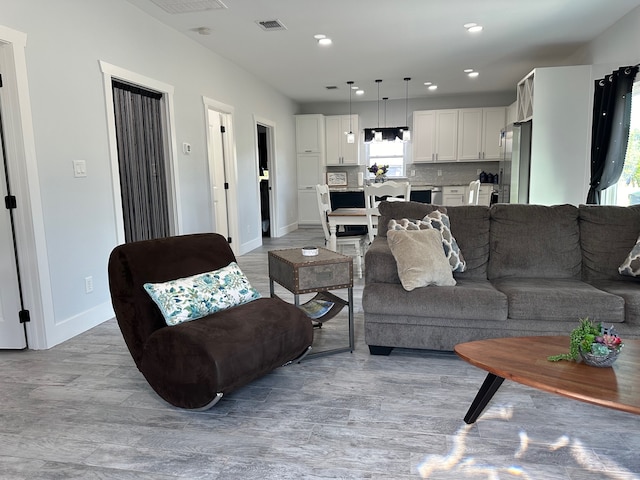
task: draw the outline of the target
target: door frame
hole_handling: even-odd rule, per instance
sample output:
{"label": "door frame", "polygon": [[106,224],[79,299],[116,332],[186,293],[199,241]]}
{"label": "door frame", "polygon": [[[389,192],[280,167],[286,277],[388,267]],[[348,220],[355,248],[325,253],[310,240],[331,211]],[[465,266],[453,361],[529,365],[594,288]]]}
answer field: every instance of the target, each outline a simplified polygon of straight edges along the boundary
{"label": "door frame", "polygon": [[26,34],[0,25],[0,63],[3,68],[3,99],[7,161],[14,194],[18,200],[19,206],[14,212],[15,234],[19,246],[18,255],[25,308],[29,310],[31,321],[26,324],[27,340],[30,349],[43,349],[48,347],[47,343],[46,326],[55,324],[44,224],[35,143],[26,61]]}
{"label": "door frame", "polygon": [[[278,209],[276,204],[277,192],[277,169],[275,152],[276,126],[275,122],[260,116],[254,114],[254,128],[256,160],[256,186],[257,198],[260,198],[259,171],[260,166],[259,161],[258,136],[257,129],[259,125],[265,127],[267,131],[267,152],[269,171],[269,204],[270,226],[270,234],[271,238],[279,238],[277,225],[279,225],[277,213]],[[261,224],[258,231],[262,231]]]}
{"label": "door frame", "polygon": [[165,158],[167,169],[167,189],[169,221],[171,235],[178,235],[183,231],[180,205],[179,180],[177,161],[177,145],[175,131],[174,108],[173,103],[174,87],[170,85],[105,62],[99,61],[101,71],[103,75],[103,83],[105,95],[105,101],[112,183],[113,202],[117,244],[125,243],[124,219],[123,214],[116,130],[112,86],[112,78],[163,93],[162,101],[164,110],[163,123]]}
{"label": "door frame", "polygon": [[238,222],[237,181],[238,177],[237,168],[237,156],[234,129],[234,107],[216,100],[203,96],[203,110],[205,125],[207,152],[207,163],[209,174],[209,195],[212,218],[211,217],[212,226],[215,225],[213,202],[213,153],[211,149],[211,140],[209,130],[209,112],[214,111],[222,116],[221,122],[225,129],[225,135],[222,136],[223,142],[225,176],[229,186],[226,193],[228,232],[232,240],[230,246],[235,256],[240,255],[240,242]]}

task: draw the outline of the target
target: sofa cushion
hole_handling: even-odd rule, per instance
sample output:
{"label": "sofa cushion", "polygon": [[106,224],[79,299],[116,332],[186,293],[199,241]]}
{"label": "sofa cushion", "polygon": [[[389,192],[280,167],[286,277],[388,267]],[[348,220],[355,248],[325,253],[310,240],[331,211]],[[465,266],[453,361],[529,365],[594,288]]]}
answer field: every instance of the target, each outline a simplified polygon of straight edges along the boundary
{"label": "sofa cushion", "polygon": [[455,238],[460,249],[463,253],[466,265],[465,272],[454,272],[454,278],[479,278],[486,279],[489,254],[490,211],[488,206],[465,205],[461,206],[448,207],[446,212],[449,217],[451,231]]}
{"label": "sofa cushion", "polygon": [[241,271],[236,262],[232,262],[228,265],[220,269],[191,276],[160,283],[144,283],[144,288],[159,308],[167,324],[171,326],[184,322],[198,319],[210,314],[260,298],[259,292],[253,288],[246,277]]}
{"label": "sofa cushion", "polygon": [[446,208],[435,205],[412,201],[406,202],[393,202],[383,201],[377,206],[380,214],[378,221],[378,231],[377,235],[381,237],[386,237],[389,221],[392,219],[398,219],[405,218],[420,219],[435,210],[439,210],[444,213],[448,213]]}
{"label": "sofa cushion", "polygon": [[390,283],[401,284],[398,275],[397,263],[391,252],[386,236],[384,237],[376,236],[373,241],[368,247],[364,257],[365,263],[364,276],[365,274],[365,284],[374,283]]}
{"label": "sofa cushion", "polygon": [[600,290],[591,285],[576,279],[551,278],[547,279],[535,278],[503,278],[491,281],[496,289],[507,295],[508,303],[509,319],[526,321],[549,320],[563,322],[577,322],[579,318],[589,317],[595,321],[606,323],[616,323],[624,321],[624,301],[621,297]]}
{"label": "sofa cushion", "polygon": [[430,229],[413,231],[401,230],[388,232],[387,237],[389,246],[397,264],[398,275],[405,290],[410,291],[416,288],[432,285],[441,286],[451,286],[456,284],[448,261],[442,246],[442,238],[439,231]]}
{"label": "sofa cushion", "polygon": [[618,269],[630,253],[640,234],[640,205],[626,207],[593,205],[580,205],[579,210],[579,221],[582,251],[583,272],[581,277],[586,281],[590,282],[598,280],[614,279],[638,281],[631,277],[620,276]]}
{"label": "sofa cushion", "polygon": [[639,237],[636,243],[627,257],[618,270],[620,274],[633,277],[640,277],[640,239]]}
{"label": "sofa cushion", "polygon": [[620,297],[623,298],[625,305],[625,322],[632,325],[635,324],[637,329],[640,324],[640,284],[637,282],[622,282],[618,280],[601,280],[603,281],[598,281],[593,284],[596,288]]}
{"label": "sofa cushion", "polygon": [[505,295],[497,290],[485,279],[465,279],[458,279],[456,286],[444,286],[436,288],[421,288],[408,292],[399,285],[393,285],[378,283],[366,285],[363,291],[362,303],[364,311],[368,313],[387,315],[394,318],[405,316],[416,317],[415,322],[420,322],[419,317],[456,320],[496,320],[503,321],[507,319],[507,299]]}
{"label": "sofa cushion", "polygon": [[490,209],[491,220],[490,233],[490,254],[487,274],[489,279],[506,277],[553,278],[579,278],[581,269],[581,254],[577,207],[570,205],[545,206],[535,205],[494,204]]}
{"label": "sofa cushion", "polygon": [[437,210],[428,214],[421,220],[416,220],[403,218],[399,220],[393,219],[389,221],[388,230],[409,230],[432,229],[439,231],[442,241],[444,252],[453,272],[464,272],[466,265],[464,258],[456,241],[451,232],[449,218],[446,214]]}

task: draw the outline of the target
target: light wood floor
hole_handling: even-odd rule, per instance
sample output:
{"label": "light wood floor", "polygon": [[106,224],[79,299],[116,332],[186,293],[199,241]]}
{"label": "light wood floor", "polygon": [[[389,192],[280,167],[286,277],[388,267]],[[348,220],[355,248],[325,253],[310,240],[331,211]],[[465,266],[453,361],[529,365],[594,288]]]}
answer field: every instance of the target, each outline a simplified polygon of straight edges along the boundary
{"label": "light wood floor", "polygon": [[[389,357],[370,356],[363,340],[360,300],[363,282],[356,281],[356,352],[317,357],[280,369],[231,394],[208,412],[196,413],[175,409],[156,397],[136,369],[113,319],[49,351],[0,352],[0,478],[5,479],[337,479],[511,479],[640,479],[640,417],[573,401],[506,381],[476,425],[468,426],[461,420],[486,374],[450,353],[395,349]],[[266,252],[271,249],[323,244],[320,229],[301,229],[285,237],[266,241],[265,246],[238,259],[240,266],[261,294],[268,295]],[[318,347],[346,340],[346,317],[337,317],[315,332]]]}

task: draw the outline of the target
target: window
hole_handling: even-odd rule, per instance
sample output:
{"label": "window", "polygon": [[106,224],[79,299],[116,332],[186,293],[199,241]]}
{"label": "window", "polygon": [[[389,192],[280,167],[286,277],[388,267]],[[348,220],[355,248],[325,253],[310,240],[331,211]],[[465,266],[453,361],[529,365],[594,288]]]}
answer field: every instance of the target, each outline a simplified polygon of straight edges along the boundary
{"label": "window", "polygon": [[623,171],[617,184],[607,189],[604,203],[623,206],[640,204],[640,80],[634,83],[632,92],[631,111],[631,120],[629,134],[629,138]]}
{"label": "window", "polygon": [[[400,141],[387,141],[375,142],[365,143],[366,154],[367,158],[367,169],[373,165],[388,165],[387,177],[405,177],[405,156],[406,150],[410,144]],[[373,173],[368,175],[372,177]]]}

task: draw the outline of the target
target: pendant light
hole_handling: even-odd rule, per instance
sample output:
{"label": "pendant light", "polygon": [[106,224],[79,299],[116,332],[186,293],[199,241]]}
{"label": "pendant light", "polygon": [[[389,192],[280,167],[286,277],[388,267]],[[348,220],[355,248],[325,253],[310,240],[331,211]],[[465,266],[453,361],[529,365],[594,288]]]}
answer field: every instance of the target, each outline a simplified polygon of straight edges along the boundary
{"label": "pendant light", "polygon": [[[412,79],[409,77],[405,77],[404,80],[406,83],[406,89],[405,112],[405,120],[408,125],[408,91],[409,81]],[[411,140],[410,139],[411,135],[410,134],[409,128],[409,126],[402,127],[402,141],[406,142]]]}
{"label": "pendant light", "polygon": [[346,134],[347,136],[347,144],[351,144],[355,143],[355,136],[353,132],[352,131],[352,112],[351,108],[352,94],[352,85],[355,83],[352,81],[348,81],[346,82],[349,88],[349,124],[350,128],[348,133]]}
{"label": "pendant light", "polygon": [[382,81],[382,79],[376,79],[375,82],[377,83],[378,95],[377,103],[378,105],[378,129],[375,131],[374,136],[374,141],[378,142],[382,141],[382,132],[380,129],[380,84]]}

